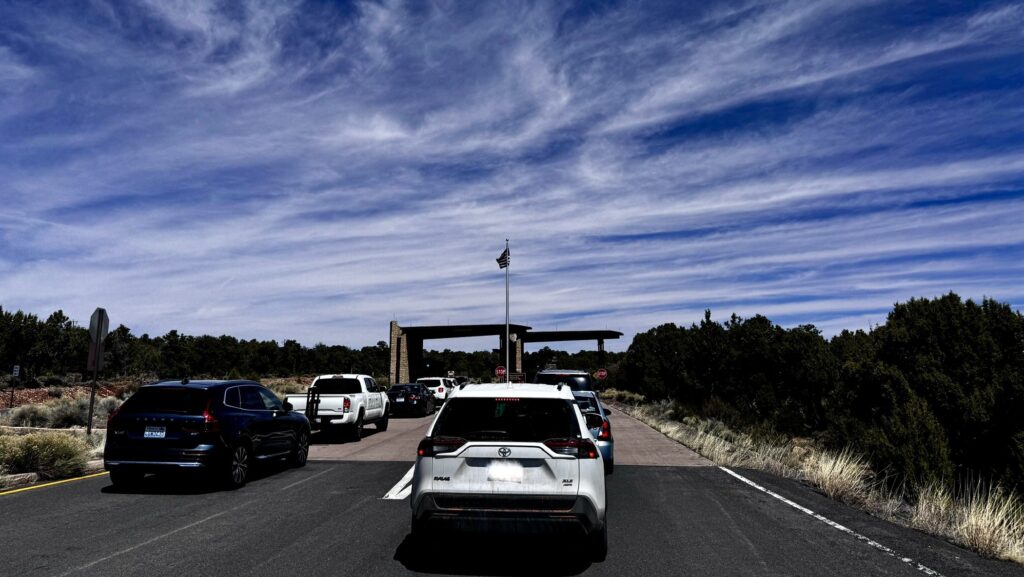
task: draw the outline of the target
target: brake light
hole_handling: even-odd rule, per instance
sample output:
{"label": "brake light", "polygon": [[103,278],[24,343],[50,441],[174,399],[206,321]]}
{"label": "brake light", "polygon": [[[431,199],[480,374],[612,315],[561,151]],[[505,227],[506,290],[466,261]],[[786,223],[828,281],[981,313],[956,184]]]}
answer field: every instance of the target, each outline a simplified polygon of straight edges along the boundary
{"label": "brake light", "polygon": [[438,437],[433,439],[426,437],[420,443],[417,450],[417,455],[421,457],[431,457],[438,454],[451,452],[456,450],[462,446],[467,442],[465,439],[453,437]]}
{"label": "brake light", "polygon": [[407,399],[411,401],[414,401],[419,399],[420,398],[416,395],[408,395]]}
{"label": "brake light", "polygon": [[443,386],[439,386],[436,392],[443,393],[445,390]]}
{"label": "brake light", "polygon": [[209,399],[203,413],[205,428],[205,432],[214,432],[220,430],[219,422],[215,415],[211,412],[212,399]]}
{"label": "brake light", "polygon": [[351,402],[350,398],[346,397],[343,400],[343,413],[347,413],[351,412]]}
{"label": "brake light", "polygon": [[598,451],[593,442],[588,439],[551,439],[543,443],[554,452],[560,454],[574,456],[581,459],[594,459],[598,458]]}
{"label": "brake light", "polygon": [[606,440],[611,440],[612,438],[610,427],[610,423],[608,419],[604,419],[601,428],[598,439],[603,441]]}

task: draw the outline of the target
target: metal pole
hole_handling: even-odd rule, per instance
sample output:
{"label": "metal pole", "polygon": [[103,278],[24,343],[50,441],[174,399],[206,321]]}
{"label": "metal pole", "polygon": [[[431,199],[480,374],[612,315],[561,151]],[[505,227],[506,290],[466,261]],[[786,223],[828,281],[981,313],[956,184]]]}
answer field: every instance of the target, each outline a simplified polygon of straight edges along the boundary
{"label": "metal pole", "polygon": [[97,382],[97,376],[98,370],[94,368],[89,407],[87,427],[87,435],[91,436],[93,419],[93,413]]}
{"label": "metal pole", "polygon": [[[506,337],[505,343],[506,353],[506,384],[510,383],[511,370],[510,361],[510,352],[511,344],[510,340],[509,321],[509,281],[510,255],[508,258],[508,264],[505,268],[506,284]],[[509,239],[506,239],[506,253],[509,248]]]}
{"label": "metal pole", "polygon": [[11,383],[9,408],[14,409],[15,390],[15,386],[18,379],[20,379],[20,375],[19,377],[12,377]]}

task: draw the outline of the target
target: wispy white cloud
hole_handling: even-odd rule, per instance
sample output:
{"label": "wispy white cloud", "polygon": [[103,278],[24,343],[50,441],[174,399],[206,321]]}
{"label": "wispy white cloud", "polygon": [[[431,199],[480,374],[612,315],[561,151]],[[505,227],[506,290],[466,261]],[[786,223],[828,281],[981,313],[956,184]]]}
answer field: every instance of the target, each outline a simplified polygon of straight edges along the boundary
{"label": "wispy white cloud", "polygon": [[248,2],[234,8],[211,2],[95,3],[96,10],[43,11],[30,3],[0,8],[0,95],[8,112],[0,116],[0,197],[8,208],[0,219],[0,304],[45,313],[58,307],[83,320],[99,304],[137,331],[203,333],[362,345],[386,338],[386,323],[501,322],[504,279],[493,263],[505,237],[513,238],[513,319],[540,328],[614,328],[628,333],[614,348],[625,348],[632,333],[665,322],[689,323],[710,307],[718,317],[764,313],[787,324],[815,323],[828,333],[880,323],[893,302],[952,291],[1024,305],[1024,236],[1018,221],[1024,210],[1024,108],[1007,59],[1020,58],[1021,7],[999,3],[896,24],[890,4],[873,2],[747,3],[693,9],[628,3],[576,15],[572,7],[542,3],[469,4],[373,2],[341,6]]}

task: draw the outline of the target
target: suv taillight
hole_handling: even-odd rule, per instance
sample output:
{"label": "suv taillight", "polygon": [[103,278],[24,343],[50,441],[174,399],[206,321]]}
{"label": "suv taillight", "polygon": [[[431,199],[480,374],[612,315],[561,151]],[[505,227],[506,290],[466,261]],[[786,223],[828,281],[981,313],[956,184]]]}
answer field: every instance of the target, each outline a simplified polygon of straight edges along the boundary
{"label": "suv taillight", "polygon": [[543,443],[554,452],[559,454],[575,456],[581,459],[594,459],[598,458],[598,448],[588,439],[551,439]]}
{"label": "suv taillight", "polygon": [[600,432],[598,436],[598,440],[606,441],[610,441],[612,438],[609,421],[606,417],[603,421]]}
{"label": "suv taillight", "polygon": [[451,452],[456,450],[467,442],[465,439],[452,437],[438,437],[432,439],[428,437],[422,440],[418,446],[417,453],[418,457],[431,457],[438,454]]}
{"label": "suv taillight", "polygon": [[441,386],[439,386],[437,390],[438,393],[443,393],[445,390],[443,385]]}
{"label": "suv taillight", "polygon": [[121,406],[119,406],[109,413],[107,421],[107,428],[108,430],[112,429],[112,424],[113,420],[121,410]]}
{"label": "suv taillight", "polygon": [[346,397],[343,400],[343,413],[347,413],[351,412],[351,402],[350,398]]}
{"label": "suv taillight", "polygon": [[212,403],[212,399],[209,399],[202,414],[203,420],[203,424],[201,429],[196,422],[196,426],[192,427],[185,425],[181,427],[181,432],[195,434],[201,433],[218,432],[220,429],[220,424],[215,414],[211,411]]}

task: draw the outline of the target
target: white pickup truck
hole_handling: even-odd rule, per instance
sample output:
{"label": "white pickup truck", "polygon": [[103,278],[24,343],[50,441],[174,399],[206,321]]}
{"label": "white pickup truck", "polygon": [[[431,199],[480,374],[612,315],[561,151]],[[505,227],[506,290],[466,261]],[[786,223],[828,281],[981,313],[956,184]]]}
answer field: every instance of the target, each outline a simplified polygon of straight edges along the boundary
{"label": "white pickup truck", "polygon": [[[371,376],[359,374],[332,374],[317,376],[305,394],[286,395],[285,401],[291,403],[293,411],[304,412],[314,426],[319,425],[322,431],[334,426],[342,427],[350,439],[357,441],[361,439],[365,423],[375,423],[378,431],[387,431],[389,416],[389,401],[386,391],[377,385]],[[311,405],[307,407],[307,399]]]}

